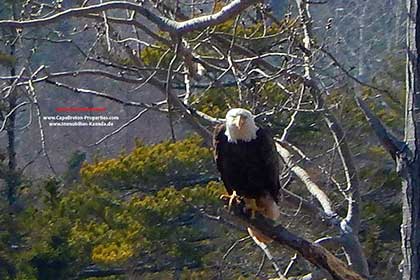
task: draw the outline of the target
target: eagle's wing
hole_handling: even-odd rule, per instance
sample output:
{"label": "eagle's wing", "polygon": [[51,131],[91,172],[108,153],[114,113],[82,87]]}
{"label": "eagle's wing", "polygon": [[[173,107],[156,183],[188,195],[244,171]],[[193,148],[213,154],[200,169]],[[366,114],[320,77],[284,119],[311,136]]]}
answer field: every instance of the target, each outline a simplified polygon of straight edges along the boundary
{"label": "eagle's wing", "polygon": [[262,159],[262,161],[266,169],[269,182],[270,189],[268,190],[275,201],[278,202],[278,198],[280,186],[279,178],[280,166],[279,160],[275,144],[270,132],[266,129],[260,127],[257,134],[260,139],[259,146],[260,144],[260,152]]}
{"label": "eagle's wing", "polygon": [[229,179],[229,172],[227,172],[228,165],[226,161],[223,156],[224,155],[223,151],[227,142],[227,138],[225,135],[225,128],[226,130],[225,124],[219,124],[215,129],[213,137],[214,157],[217,167],[217,168],[221,175],[222,180],[229,195],[233,193],[232,186]]}

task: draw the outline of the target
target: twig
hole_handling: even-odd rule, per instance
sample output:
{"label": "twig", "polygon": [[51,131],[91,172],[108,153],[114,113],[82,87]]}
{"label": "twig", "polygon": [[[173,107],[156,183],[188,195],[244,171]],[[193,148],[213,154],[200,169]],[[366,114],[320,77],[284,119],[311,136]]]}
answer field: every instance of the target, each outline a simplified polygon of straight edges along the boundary
{"label": "twig", "polygon": [[90,147],[95,146],[100,144],[111,137],[115,135],[128,126],[137,120],[150,109],[147,108],[142,110],[138,113],[138,114],[122,125],[121,126],[110,133],[104,136],[100,139],[94,143],[87,146]]}
{"label": "twig", "polygon": [[257,246],[259,246],[264,253],[267,258],[271,261],[272,265],[276,272],[279,277],[280,280],[287,280],[287,278],[283,275],[279,266],[275,260],[274,259],[266,244],[260,241],[253,235],[251,235],[252,238]]}
{"label": "twig", "polygon": [[9,87],[8,91],[5,95],[5,96],[0,99],[7,99],[14,90],[15,89],[17,84],[21,78],[26,69],[25,67],[23,68],[22,68],[20,72],[17,76],[13,82]]}
{"label": "twig", "polygon": [[297,103],[296,109],[292,114],[290,120],[288,124],[283,131],[283,133],[280,139],[280,141],[285,141],[289,130],[293,125],[295,121],[297,115],[299,111],[303,97],[304,91],[305,91],[305,87],[303,84],[300,93],[300,95],[298,101],[298,105]]}
{"label": "twig", "polygon": [[282,146],[281,141],[277,141],[276,146],[277,150],[280,155],[285,163],[296,175],[305,185],[308,191],[318,200],[322,207],[326,215],[334,219],[337,215],[333,209],[331,201],[324,191],[313,181],[307,172],[303,168],[299,166],[293,161],[292,156],[288,150]]}
{"label": "twig", "polygon": [[[41,146],[43,154],[47,161],[48,166],[55,176],[57,176],[57,174],[52,164],[48,153],[46,147],[46,142],[42,121],[42,115],[33,84],[32,83],[30,79],[28,88],[33,100],[33,104],[35,105],[38,122],[40,134]],[[42,65],[38,70],[43,67]]]}
{"label": "twig", "polygon": [[[153,80],[158,71],[156,70],[155,70],[138,86],[131,90],[130,89],[131,92],[139,90],[141,88],[147,84],[152,80]],[[127,45],[126,47],[126,51],[127,53],[130,57],[137,65],[138,66],[142,66],[140,61],[137,56],[134,56],[130,50],[131,50]],[[167,49],[163,55],[160,58],[157,63],[155,68],[158,69],[166,56],[166,55],[170,53],[170,49]]]}
{"label": "twig", "polygon": [[[102,12],[105,28],[105,34],[107,46],[107,51],[110,52],[111,50],[110,30],[110,25],[109,27],[106,11],[104,11]],[[102,5],[103,1],[103,0],[101,0],[100,2]]]}
{"label": "twig", "polygon": [[265,264],[266,256],[264,253],[262,256],[262,259],[257,271],[255,275],[255,277],[258,277],[262,270]]}
{"label": "twig", "polygon": [[172,103],[171,86],[172,76],[174,64],[178,56],[179,50],[180,45],[182,41],[182,37],[177,37],[177,42],[175,48],[175,53],[169,65],[166,81],[166,97],[168,113],[168,117],[171,134],[172,141],[175,143],[176,139],[173,122]]}
{"label": "twig", "polygon": [[357,83],[366,87],[368,87],[377,91],[384,92],[389,92],[388,90],[379,88],[375,86],[362,81],[356,77],[352,75],[349,71],[345,69],[343,65],[341,65],[335,57],[328,51],[324,48],[323,47],[319,49],[324,53],[333,61],[335,66],[336,66],[348,77]]}
{"label": "twig", "polygon": [[30,102],[26,101],[20,103],[10,110],[3,118],[4,118],[1,126],[0,127],[0,132],[2,132],[3,131],[10,116],[14,114],[19,108],[28,104],[30,104]]}
{"label": "twig", "polygon": [[292,267],[296,262],[296,261],[298,258],[298,254],[296,253],[290,260],[290,261],[283,274],[286,276],[288,275]]}
{"label": "twig", "polygon": [[232,49],[235,44],[236,33],[238,24],[240,18],[239,14],[235,20],[234,24],[232,37],[229,48],[227,54],[227,58],[229,65],[229,69],[231,69],[233,75],[237,85],[238,90],[239,102],[241,103],[243,102],[243,98],[241,86],[241,79],[238,74],[239,74],[237,69],[233,61],[232,54]]}
{"label": "twig", "polygon": [[223,256],[222,258],[224,261],[227,257],[239,243],[249,240],[252,237],[248,235],[249,236],[246,236],[235,241],[229,248]]}
{"label": "twig", "polygon": [[76,93],[91,95],[107,99],[113,101],[122,105],[127,106],[138,107],[145,108],[157,111],[161,111],[161,110],[152,105],[141,102],[127,101],[114,97],[106,93],[91,90],[87,89],[73,87],[69,85],[49,79],[48,78],[44,81],[55,86],[65,88]]}

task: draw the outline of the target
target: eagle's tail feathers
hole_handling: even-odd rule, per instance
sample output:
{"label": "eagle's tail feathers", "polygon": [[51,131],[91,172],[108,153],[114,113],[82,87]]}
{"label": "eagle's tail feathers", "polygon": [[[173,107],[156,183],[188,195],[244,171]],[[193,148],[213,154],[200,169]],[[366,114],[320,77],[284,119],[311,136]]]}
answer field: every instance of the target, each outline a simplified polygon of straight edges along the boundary
{"label": "eagle's tail feathers", "polygon": [[266,243],[267,244],[272,242],[272,239],[267,236],[266,236],[256,229],[254,228],[248,227],[247,229],[250,236],[253,238],[254,242],[256,242],[257,245],[263,248],[264,246],[265,248],[267,247]]}
{"label": "eagle's tail feathers", "polygon": [[275,201],[269,194],[265,196],[258,199],[257,204],[260,207],[264,209],[264,211],[263,215],[270,219],[274,221],[277,221],[280,217],[281,213],[279,207]]}

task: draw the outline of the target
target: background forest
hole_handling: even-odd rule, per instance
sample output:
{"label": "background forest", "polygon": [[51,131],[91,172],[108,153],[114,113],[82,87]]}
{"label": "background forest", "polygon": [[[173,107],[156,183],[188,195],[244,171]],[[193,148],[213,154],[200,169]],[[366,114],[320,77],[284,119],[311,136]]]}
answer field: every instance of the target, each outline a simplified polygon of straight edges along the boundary
{"label": "background forest", "polygon": [[[392,158],[378,142],[354,96],[358,95],[398,138],[404,134],[405,54],[405,1],[258,1],[154,1],[4,0],[0,7],[0,279],[332,279],[285,245],[270,244],[271,259],[256,245],[239,224],[220,218],[224,206],[218,197],[225,191],[213,162],[210,134],[214,126],[222,121],[229,108],[244,107],[255,113],[257,125],[269,128],[276,139],[283,168],[280,176],[283,189],[281,224],[293,233],[324,246],[358,273],[370,279],[399,279],[401,275],[401,184]],[[51,127],[45,117],[58,115],[119,116],[112,127]],[[59,113],[56,107],[104,107],[106,112]],[[214,13],[227,14],[222,20],[205,18],[202,22],[192,20]],[[28,25],[10,24],[12,20],[27,21]],[[222,8],[236,3],[239,8],[230,10]],[[161,17],[187,24],[177,25]],[[47,22],[35,20],[53,18]]]}

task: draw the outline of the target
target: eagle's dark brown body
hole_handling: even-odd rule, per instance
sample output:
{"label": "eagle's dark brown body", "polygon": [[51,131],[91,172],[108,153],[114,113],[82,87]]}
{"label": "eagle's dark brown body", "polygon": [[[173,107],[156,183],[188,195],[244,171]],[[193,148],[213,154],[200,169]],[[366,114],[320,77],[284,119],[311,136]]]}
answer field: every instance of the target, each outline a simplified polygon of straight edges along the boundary
{"label": "eagle's dark brown body", "polygon": [[258,199],[269,195],[277,204],[280,186],[279,179],[279,163],[274,142],[269,132],[263,128],[259,128],[257,132],[257,138],[248,142],[239,140],[237,143],[230,143],[225,133],[225,124],[221,124],[215,129],[214,136],[215,160],[223,182],[229,195],[234,191],[240,196],[248,198]]}

